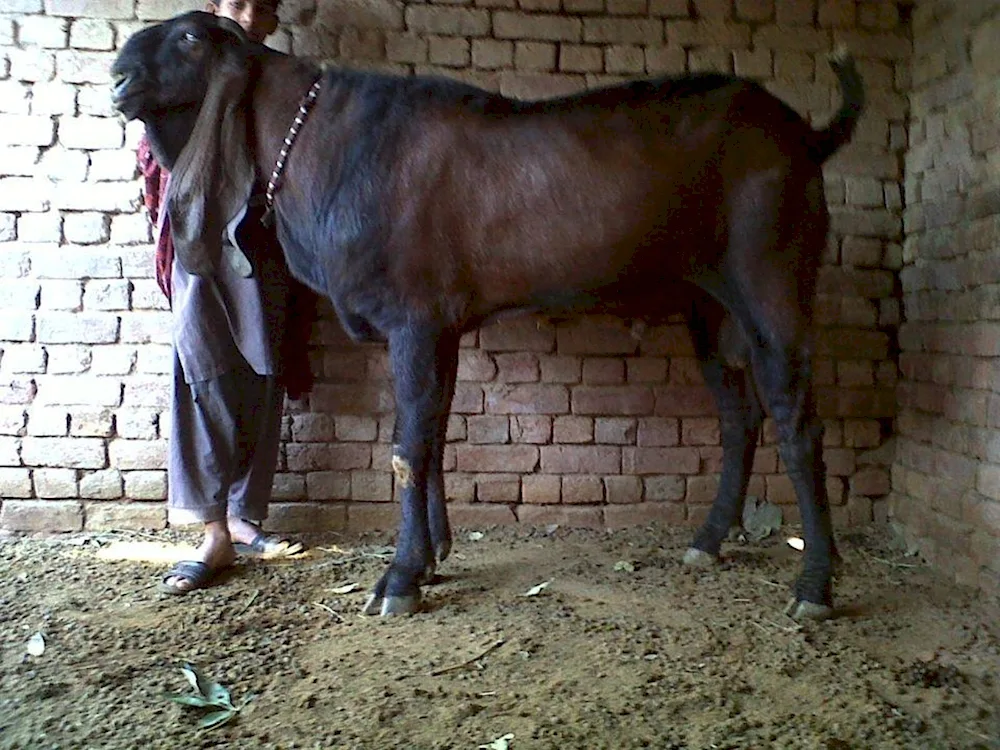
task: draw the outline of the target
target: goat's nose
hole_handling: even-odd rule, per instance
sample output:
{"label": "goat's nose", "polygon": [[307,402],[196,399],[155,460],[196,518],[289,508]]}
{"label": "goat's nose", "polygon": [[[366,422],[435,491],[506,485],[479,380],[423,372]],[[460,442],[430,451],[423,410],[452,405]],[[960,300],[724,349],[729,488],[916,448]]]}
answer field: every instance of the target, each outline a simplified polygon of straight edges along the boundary
{"label": "goat's nose", "polygon": [[131,82],[133,77],[129,74],[119,74],[114,78],[113,85],[113,94],[116,99],[121,98]]}

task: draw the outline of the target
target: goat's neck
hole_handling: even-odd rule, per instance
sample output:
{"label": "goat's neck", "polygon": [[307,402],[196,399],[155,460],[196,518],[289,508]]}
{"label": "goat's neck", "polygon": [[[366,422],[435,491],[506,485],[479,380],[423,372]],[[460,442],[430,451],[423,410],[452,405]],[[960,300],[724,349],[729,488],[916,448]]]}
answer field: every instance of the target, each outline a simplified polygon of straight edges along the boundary
{"label": "goat's neck", "polygon": [[[252,91],[252,150],[258,173],[265,177],[270,174],[302,100],[318,74],[316,68],[294,58],[274,56],[261,60]],[[293,153],[300,149],[300,145],[296,143]]]}
{"label": "goat's neck", "polygon": [[146,128],[146,136],[149,141],[152,152],[158,163],[167,170],[172,169],[189,138],[197,118],[197,107],[154,112],[145,122]]}

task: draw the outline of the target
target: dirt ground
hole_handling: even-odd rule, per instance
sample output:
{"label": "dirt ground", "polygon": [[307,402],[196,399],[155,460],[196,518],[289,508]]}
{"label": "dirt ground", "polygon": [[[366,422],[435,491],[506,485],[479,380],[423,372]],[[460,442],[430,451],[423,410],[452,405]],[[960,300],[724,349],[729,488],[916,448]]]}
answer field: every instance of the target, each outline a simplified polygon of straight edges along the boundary
{"label": "dirt ground", "polygon": [[[554,748],[579,750],[643,748],[1000,748],[1000,621],[995,603],[952,586],[872,533],[840,538],[844,562],[837,581],[838,618],[799,627],[781,613],[800,555],[779,539],[727,546],[727,563],[712,572],[688,570],[679,563],[689,532],[649,528],[614,532],[500,529],[462,530],[439,583],[425,589],[426,611],[412,617],[364,618],[357,613],[383,566],[388,537],[312,539],[316,547],[302,559],[281,562],[243,561],[224,584],[183,598],[164,598],[155,588],[164,563],[114,560],[157,551],[177,558],[196,537],[171,532],[149,535],[128,532],[33,539],[5,538],[0,543],[0,745],[4,748],[399,748]],[[251,698],[234,722],[205,732],[197,728],[199,712],[167,701],[165,693],[191,691],[179,667],[187,660],[230,689],[236,704]],[[35,633],[43,634],[44,653],[30,656],[26,645]],[[550,584],[533,597],[524,593],[546,580]],[[339,594],[351,582],[361,588]]]}

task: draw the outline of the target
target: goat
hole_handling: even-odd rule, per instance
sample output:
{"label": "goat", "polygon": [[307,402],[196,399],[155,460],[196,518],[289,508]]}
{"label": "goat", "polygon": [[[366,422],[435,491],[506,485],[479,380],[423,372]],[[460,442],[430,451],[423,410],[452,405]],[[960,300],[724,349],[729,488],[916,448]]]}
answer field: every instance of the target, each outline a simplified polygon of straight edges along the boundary
{"label": "goat", "polygon": [[155,153],[174,174],[168,201],[178,261],[191,273],[209,274],[219,261],[222,230],[246,203],[257,175],[271,174],[268,195],[291,274],[330,299],[343,326],[355,340],[387,341],[395,390],[396,416],[392,465],[402,500],[396,554],[368,597],[365,614],[411,613],[420,605],[421,588],[452,547],[442,472],[446,423],[454,390],[460,335],[500,316],[529,312],[562,314],[604,310],[641,319],[686,311],[697,355],[720,412],[724,453],[718,496],[683,559],[690,565],[712,564],[743,503],[765,406],[777,425],[781,455],[797,494],[806,540],[804,563],[786,612],[798,619],[831,615],[833,540],[821,451],[822,428],[811,399],[811,317],[816,279],[829,225],[820,165],[850,138],[863,107],[863,82],[848,54],[831,57],[844,101],[826,129],[814,130],[794,111],[751,80],[710,74],[636,81],[550,100],[518,101],[451,80],[329,69],[249,43],[235,23],[195,11],[135,33],[113,63],[114,101],[124,117],[144,120]]}

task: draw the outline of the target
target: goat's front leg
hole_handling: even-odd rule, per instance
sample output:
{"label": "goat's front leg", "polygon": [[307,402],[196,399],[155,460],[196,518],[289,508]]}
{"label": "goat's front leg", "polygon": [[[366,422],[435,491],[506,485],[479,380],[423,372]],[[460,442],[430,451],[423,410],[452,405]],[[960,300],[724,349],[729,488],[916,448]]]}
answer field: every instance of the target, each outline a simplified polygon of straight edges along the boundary
{"label": "goat's front leg", "polygon": [[389,333],[389,351],[395,385],[396,417],[392,465],[401,500],[401,516],[394,559],[375,587],[363,609],[364,614],[404,614],[416,611],[420,604],[420,585],[435,568],[435,545],[440,529],[436,528],[432,539],[432,522],[438,527],[442,524],[438,513],[444,513],[444,528],[447,521],[443,505],[432,518],[428,510],[429,481],[441,482],[443,450],[435,450],[442,408],[447,411],[450,404],[450,394],[441,364],[448,356],[456,339],[436,329],[409,326]]}

